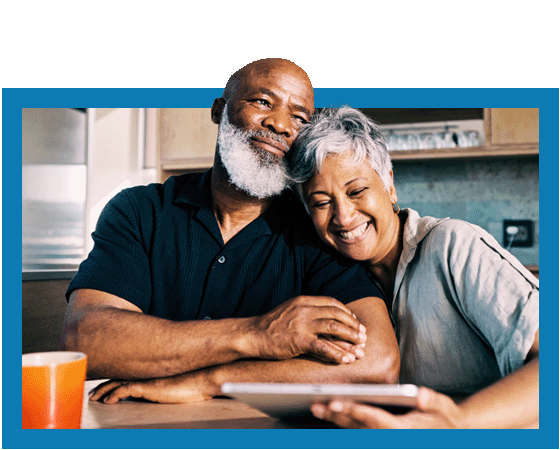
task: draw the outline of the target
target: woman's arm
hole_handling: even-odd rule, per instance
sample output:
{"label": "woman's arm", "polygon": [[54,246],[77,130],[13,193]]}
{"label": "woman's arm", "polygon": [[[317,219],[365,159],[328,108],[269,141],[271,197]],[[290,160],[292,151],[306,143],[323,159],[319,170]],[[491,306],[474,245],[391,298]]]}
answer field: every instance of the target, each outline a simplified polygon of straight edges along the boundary
{"label": "woman's arm", "polygon": [[539,333],[537,329],[534,342],[528,355],[524,366],[490,386],[473,395],[459,404],[454,403],[451,398],[427,388],[420,388],[417,409],[406,414],[398,416],[389,413],[382,409],[350,402],[334,401],[327,405],[319,404],[312,405],[312,413],[317,417],[331,422],[345,428],[538,428],[539,424]]}
{"label": "woman's arm", "polygon": [[528,355],[524,366],[462,402],[459,406],[462,411],[464,426],[461,428],[524,428],[538,426],[539,422],[539,331],[537,330],[534,342]]}

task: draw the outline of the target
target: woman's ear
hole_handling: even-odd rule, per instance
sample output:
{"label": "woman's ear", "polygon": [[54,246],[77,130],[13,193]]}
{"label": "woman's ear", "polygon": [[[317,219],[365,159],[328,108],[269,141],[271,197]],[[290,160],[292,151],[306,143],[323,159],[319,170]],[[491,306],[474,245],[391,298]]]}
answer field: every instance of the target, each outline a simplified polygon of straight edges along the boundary
{"label": "woman's ear", "polygon": [[222,115],[224,108],[225,104],[225,100],[222,98],[216,98],[213,103],[211,110],[211,118],[212,122],[216,124],[220,124]]}
{"label": "woman's ear", "polygon": [[392,204],[397,203],[398,198],[396,190],[394,186],[393,177],[393,171],[390,171],[390,181],[389,194],[391,201]]}

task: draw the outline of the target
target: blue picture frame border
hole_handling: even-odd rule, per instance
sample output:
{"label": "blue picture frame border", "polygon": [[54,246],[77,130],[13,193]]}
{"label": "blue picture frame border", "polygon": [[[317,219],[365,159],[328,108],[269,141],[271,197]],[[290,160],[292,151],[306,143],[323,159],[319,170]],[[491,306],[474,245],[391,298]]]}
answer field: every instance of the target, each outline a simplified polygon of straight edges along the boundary
{"label": "blue picture frame border", "polygon": [[539,197],[548,220],[540,220],[540,240],[546,244],[540,249],[540,275],[546,310],[542,322],[543,369],[540,376],[544,388],[540,397],[540,430],[534,430],[206,430],[21,430],[20,383],[18,367],[21,335],[21,265],[20,240],[14,236],[21,237],[21,173],[19,166],[21,159],[21,108],[94,107],[210,107],[214,99],[222,94],[222,89],[133,89],[111,88],[57,89],[39,88],[35,89],[2,89],[2,188],[3,236],[2,333],[3,393],[2,410],[2,448],[281,448],[559,448],[558,361],[558,221],[559,90],[555,88],[515,89],[483,88],[430,89],[414,88],[393,89],[315,88],[315,103],[317,107],[342,106],[388,108],[420,108],[527,107],[540,109]]}

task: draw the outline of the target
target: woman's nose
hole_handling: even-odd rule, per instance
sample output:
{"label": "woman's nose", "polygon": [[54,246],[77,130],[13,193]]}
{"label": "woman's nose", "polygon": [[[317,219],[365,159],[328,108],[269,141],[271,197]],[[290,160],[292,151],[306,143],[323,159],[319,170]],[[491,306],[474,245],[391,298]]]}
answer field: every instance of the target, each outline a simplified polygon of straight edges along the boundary
{"label": "woman's nose", "polygon": [[352,223],[355,211],[353,205],[348,201],[343,200],[336,203],[336,206],[334,212],[333,221],[337,226],[344,227]]}

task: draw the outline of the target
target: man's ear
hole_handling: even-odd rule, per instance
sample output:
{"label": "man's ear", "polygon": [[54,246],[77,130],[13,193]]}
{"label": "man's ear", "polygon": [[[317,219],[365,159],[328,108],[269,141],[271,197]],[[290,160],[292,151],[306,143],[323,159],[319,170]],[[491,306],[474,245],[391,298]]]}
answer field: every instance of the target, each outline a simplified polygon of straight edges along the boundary
{"label": "man's ear", "polygon": [[216,124],[220,124],[222,115],[225,105],[225,100],[222,98],[216,98],[213,103],[211,110],[211,116],[212,122]]}

